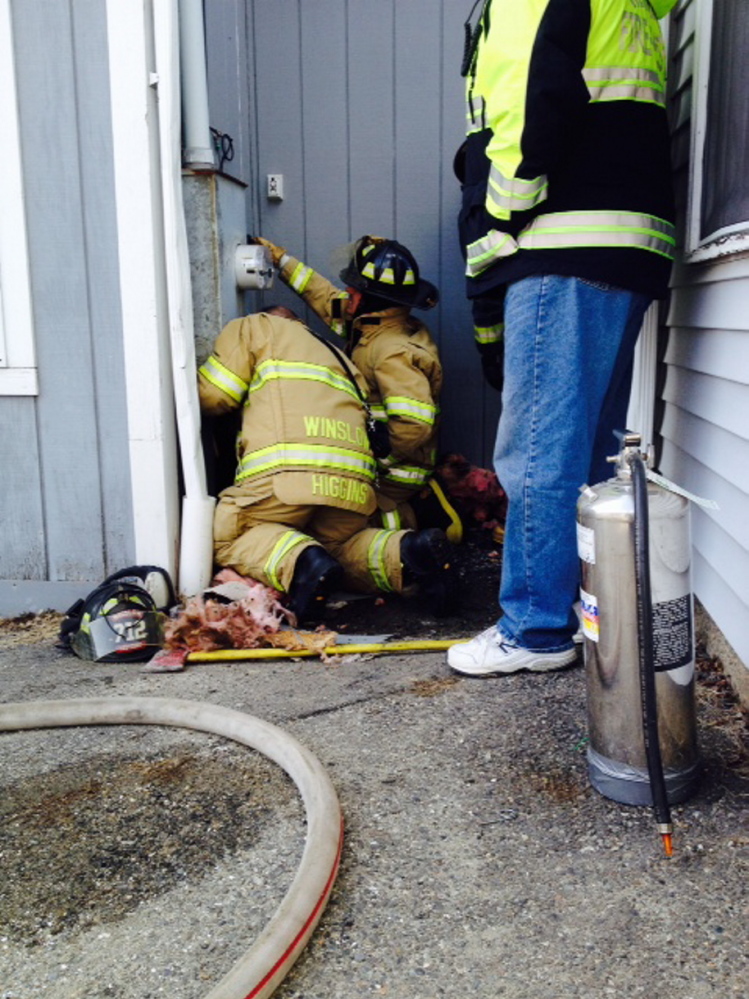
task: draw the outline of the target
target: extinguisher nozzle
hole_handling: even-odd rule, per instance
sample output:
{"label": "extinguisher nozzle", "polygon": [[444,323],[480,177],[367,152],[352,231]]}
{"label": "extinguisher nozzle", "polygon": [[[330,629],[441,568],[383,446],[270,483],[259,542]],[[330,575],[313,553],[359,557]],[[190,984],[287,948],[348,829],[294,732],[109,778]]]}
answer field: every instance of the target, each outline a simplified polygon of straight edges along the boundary
{"label": "extinguisher nozzle", "polygon": [[672,857],[673,853],[673,849],[672,832],[661,832],[662,839],[665,853],[667,857]]}

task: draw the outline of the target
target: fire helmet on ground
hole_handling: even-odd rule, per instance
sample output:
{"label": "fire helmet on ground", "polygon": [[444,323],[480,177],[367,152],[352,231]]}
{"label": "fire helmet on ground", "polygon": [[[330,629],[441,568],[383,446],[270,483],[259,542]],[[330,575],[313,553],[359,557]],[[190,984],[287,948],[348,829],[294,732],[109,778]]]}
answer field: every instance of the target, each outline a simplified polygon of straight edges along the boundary
{"label": "fire helmet on ground", "polygon": [[77,628],[69,637],[70,647],[80,658],[96,662],[142,661],[150,659],[163,644],[162,615],[159,611],[151,594],[143,587],[124,580],[101,585],[86,598]]}

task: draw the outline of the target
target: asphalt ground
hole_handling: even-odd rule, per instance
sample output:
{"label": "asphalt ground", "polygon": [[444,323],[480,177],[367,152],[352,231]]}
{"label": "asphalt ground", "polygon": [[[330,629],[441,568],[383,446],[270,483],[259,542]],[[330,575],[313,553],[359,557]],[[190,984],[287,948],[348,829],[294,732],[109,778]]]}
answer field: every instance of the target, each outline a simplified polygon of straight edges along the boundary
{"label": "asphalt ground", "polygon": [[[176,674],[146,674],[138,664],[90,664],[55,649],[49,623],[31,621],[27,628],[0,629],[0,690],[3,702],[128,695],[196,700],[233,707],[279,726],[308,747],[325,766],[339,795],[346,827],[342,864],[329,904],[309,945],[275,995],[280,999],[350,999],[355,996],[557,999],[677,995],[682,999],[729,999],[747,996],[747,869],[749,865],[749,766],[740,709],[716,663],[702,663],[698,713],[703,776],[696,796],[674,809],[674,856],[666,859],[650,809],[623,806],[601,797],[587,781],[584,672],[578,667],[556,673],[476,680],[451,675],[443,652],[353,657],[327,663],[314,659],[195,664]],[[305,839],[304,812],[292,781],[262,755],[214,736],[160,727],[116,726],[1,734],[0,837],[0,995],[1,999],[197,998],[206,995],[258,934],[292,881]],[[478,621],[459,618],[413,625],[416,634],[474,634]],[[388,623],[388,607],[357,607],[357,625]]]}

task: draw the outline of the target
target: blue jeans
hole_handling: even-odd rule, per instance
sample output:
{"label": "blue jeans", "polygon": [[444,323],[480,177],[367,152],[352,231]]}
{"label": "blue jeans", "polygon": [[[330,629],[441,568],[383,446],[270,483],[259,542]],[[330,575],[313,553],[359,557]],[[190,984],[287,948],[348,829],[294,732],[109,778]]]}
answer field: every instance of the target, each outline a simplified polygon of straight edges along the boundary
{"label": "blue jeans", "polygon": [[558,651],[570,648],[578,623],[572,604],[578,599],[579,570],[576,537],[576,507],[580,486],[609,478],[613,473],[605,458],[619,452],[613,430],[623,429],[631,386],[633,353],[643,316],[650,300],[647,296],[572,277],[546,275],[526,278],[508,286],[505,307],[505,365],[502,409],[495,450],[495,469],[509,500],[499,599],[502,613],[498,628],[503,637],[531,651]]}

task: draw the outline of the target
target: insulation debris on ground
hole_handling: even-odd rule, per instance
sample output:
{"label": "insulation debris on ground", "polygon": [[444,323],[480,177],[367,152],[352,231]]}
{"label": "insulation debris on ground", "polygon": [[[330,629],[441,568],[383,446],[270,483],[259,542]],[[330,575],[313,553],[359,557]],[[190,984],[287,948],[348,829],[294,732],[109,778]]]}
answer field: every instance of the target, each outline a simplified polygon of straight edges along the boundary
{"label": "insulation debris on ground", "polygon": [[258,582],[244,578],[229,570],[224,570],[214,578],[211,585],[203,594],[189,597],[184,604],[173,611],[164,628],[164,648],[171,651],[211,651],[230,648],[255,648],[267,643],[268,638],[278,632],[284,623],[295,623],[292,613],[281,604],[278,593]]}
{"label": "insulation debris on ground", "polygon": [[218,651],[228,649],[278,648],[292,651],[310,651],[322,654],[323,650],[335,644],[336,632],[328,630],[308,631],[296,630],[294,614],[281,604],[278,592],[254,580],[242,577],[231,570],[222,570],[202,594],[188,598],[183,606],[176,608],[164,626],[164,653],[180,654]]}

